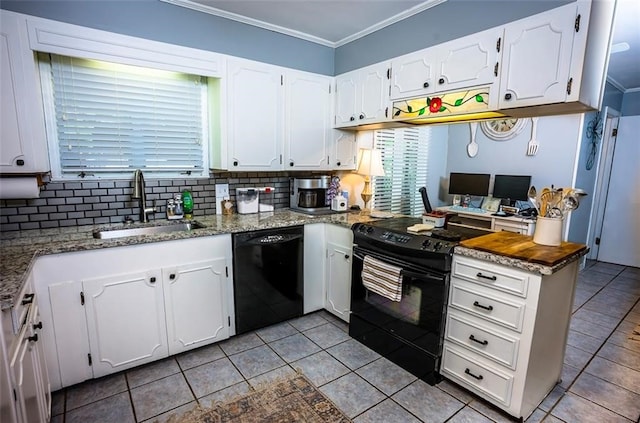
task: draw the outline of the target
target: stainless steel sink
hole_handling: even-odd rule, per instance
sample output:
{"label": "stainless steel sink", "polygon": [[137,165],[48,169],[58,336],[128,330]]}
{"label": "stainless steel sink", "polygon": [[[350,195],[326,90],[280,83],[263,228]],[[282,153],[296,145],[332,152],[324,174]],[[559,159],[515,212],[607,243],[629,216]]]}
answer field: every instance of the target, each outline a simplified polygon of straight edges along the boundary
{"label": "stainless steel sink", "polygon": [[106,229],[93,232],[93,237],[99,239],[109,239],[133,236],[150,235],[162,233],[189,231],[196,229],[205,228],[205,226],[197,222],[193,221],[150,226],[121,228],[115,229]]}

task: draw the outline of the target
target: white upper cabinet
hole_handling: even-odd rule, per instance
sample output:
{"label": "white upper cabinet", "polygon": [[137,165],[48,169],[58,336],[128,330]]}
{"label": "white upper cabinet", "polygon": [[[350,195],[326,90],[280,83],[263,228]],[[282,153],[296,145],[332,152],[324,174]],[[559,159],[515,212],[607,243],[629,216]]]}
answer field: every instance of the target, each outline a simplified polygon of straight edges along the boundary
{"label": "white upper cabinet", "polygon": [[491,84],[497,80],[500,55],[501,40],[503,32],[502,28],[495,28],[458,39],[403,56],[397,58],[392,61],[391,82],[391,100],[414,97],[446,91],[468,88],[484,84]]}
{"label": "white upper cabinet", "polygon": [[434,78],[437,59],[437,48],[429,48],[423,50],[399,57],[392,60],[391,65],[391,83],[390,98],[393,100],[397,99],[415,97],[428,94],[435,92],[435,87]]}
{"label": "white upper cabinet", "polygon": [[230,60],[228,64],[227,117],[228,153],[228,170],[277,170],[282,168],[282,143],[284,131],[283,109],[284,99],[282,73],[278,68],[253,62]]}
{"label": "white upper cabinet", "polygon": [[227,80],[227,99],[228,170],[320,170],[329,168],[329,132],[331,109],[330,77],[292,70],[250,61],[230,60]]}
{"label": "white upper cabinet", "polygon": [[330,154],[330,167],[334,169],[354,170],[356,167],[357,141],[355,132],[335,129],[333,129],[332,146]]}
{"label": "white upper cabinet", "polygon": [[285,153],[284,168],[294,170],[319,170],[326,169],[331,165],[329,164],[331,99],[331,77],[302,72],[288,71],[285,75]]}
{"label": "white upper cabinet", "polygon": [[[565,102],[567,98],[570,81],[570,72],[573,42],[576,30],[577,4],[573,3],[508,24],[505,28],[505,39],[501,75],[499,109]],[[581,23],[586,27],[588,21]]]}
{"label": "white upper cabinet", "polygon": [[435,72],[436,92],[454,90],[494,83],[498,80],[502,44],[503,28],[494,28],[476,34],[451,41],[438,46],[438,64]]}
{"label": "white upper cabinet", "polygon": [[381,63],[350,72],[336,77],[335,127],[345,127],[378,122],[387,120],[389,111],[389,81],[388,77],[389,67],[388,63]]}
{"label": "white upper cabinet", "polygon": [[44,116],[34,53],[30,50],[25,16],[1,10],[0,17],[0,173],[41,173],[50,171],[44,121]]}

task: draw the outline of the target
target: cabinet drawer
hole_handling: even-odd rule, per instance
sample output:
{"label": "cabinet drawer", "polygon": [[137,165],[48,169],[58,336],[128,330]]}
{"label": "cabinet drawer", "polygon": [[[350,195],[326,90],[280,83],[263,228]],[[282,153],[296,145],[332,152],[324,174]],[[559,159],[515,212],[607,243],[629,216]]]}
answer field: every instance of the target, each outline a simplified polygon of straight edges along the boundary
{"label": "cabinet drawer", "polygon": [[29,279],[24,284],[17,295],[15,303],[11,309],[11,316],[13,333],[18,334],[26,320],[28,311],[35,300],[35,294],[32,281]]}
{"label": "cabinet drawer", "polygon": [[506,231],[513,232],[525,235],[529,234],[528,233],[528,224],[509,223],[499,222],[494,223],[494,231],[498,232],[502,231]]}
{"label": "cabinet drawer", "polygon": [[482,261],[464,258],[455,257],[453,265],[452,276],[461,278],[526,298],[529,282],[530,275],[528,273]]}
{"label": "cabinet drawer", "polygon": [[513,376],[483,364],[473,358],[473,354],[467,354],[445,342],[443,353],[443,359],[441,373],[459,383],[463,386],[492,398],[498,402],[508,407],[510,405],[513,382]]}
{"label": "cabinet drawer", "polygon": [[464,311],[481,318],[516,331],[521,333],[522,329],[525,309],[525,304],[512,301],[492,295],[488,295],[472,289],[453,280],[449,304],[452,307]]}
{"label": "cabinet drawer", "polygon": [[497,332],[465,318],[461,313],[451,311],[447,317],[446,330],[446,339],[457,343],[500,364],[515,370],[519,343],[518,339]]}

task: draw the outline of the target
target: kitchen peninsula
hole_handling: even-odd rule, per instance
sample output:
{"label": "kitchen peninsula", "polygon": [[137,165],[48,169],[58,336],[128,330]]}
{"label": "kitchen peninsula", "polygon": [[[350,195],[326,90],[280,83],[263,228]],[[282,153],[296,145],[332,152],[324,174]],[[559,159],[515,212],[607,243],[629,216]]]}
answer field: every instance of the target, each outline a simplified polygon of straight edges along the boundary
{"label": "kitchen peninsula", "polygon": [[443,357],[441,372],[444,376],[472,391],[515,417],[526,419],[552,390],[561,377],[577,278],[579,259],[589,251],[585,245],[566,242],[557,247],[533,244],[532,237],[503,231],[463,241],[455,249],[451,279]]}

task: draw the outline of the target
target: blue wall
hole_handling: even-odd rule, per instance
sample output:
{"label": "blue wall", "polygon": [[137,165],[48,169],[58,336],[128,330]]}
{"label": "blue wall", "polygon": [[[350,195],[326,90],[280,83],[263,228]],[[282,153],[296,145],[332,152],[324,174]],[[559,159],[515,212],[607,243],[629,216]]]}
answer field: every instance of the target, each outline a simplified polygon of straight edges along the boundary
{"label": "blue wall", "polygon": [[634,92],[628,92],[623,95],[621,111],[622,116],[640,115],[640,92],[636,91]]}
{"label": "blue wall", "polygon": [[21,13],[102,30],[241,57],[281,66],[328,75],[334,75],[334,49],[314,43],[260,28],[155,0],[116,1],[112,0],[96,1],[9,1],[1,0],[0,8]]}
{"label": "blue wall", "polygon": [[609,107],[614,109],[620,112],[622,109],[623,96],[623,92],[619,90],[613,85],[606,81],[605,89],[603,97],[602,109]]}
{"label": "blue wall", "polygon": [[451,0],[355,41],[335,49],[271,31],[155,0],[120,1],[116,0],[91,1],[27,0],[1,0],[0,8],[40,17],[102,30],[237,56],[272,64],[328,75],[338,74],[496,26],[571,2],[573,0],[550,0],[546,1],[526,0],[489,0],[485,1]]}
{"label": "blue wall", "polygon": [[534,1],[530,0],[490,0],[486,1],[448,0],[443,3],[369,35],[337,48],[335,56],[335,72],[339,74],[408,53],[468,35],[557,7],[572,2],[567,0]]}

